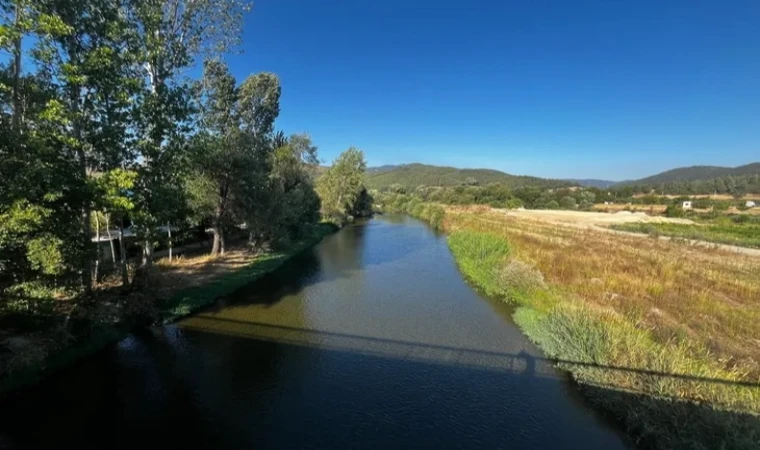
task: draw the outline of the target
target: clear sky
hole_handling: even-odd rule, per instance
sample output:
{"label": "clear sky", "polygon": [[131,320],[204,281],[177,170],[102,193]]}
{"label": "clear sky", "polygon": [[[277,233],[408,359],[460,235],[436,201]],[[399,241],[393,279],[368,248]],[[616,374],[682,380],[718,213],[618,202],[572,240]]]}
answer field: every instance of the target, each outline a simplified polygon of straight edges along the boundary
{"label": "clear sky", "polygon": [[542,0],[499,1],[463,0],[256,0],[253,12],[246,20],[242,54],[227,57],[234,74],[240,79],[256,71],[271,71],[279,74],[283,89],[278,127],[288,133],[307,131],[320,149],[321,158],[329,162],[349,145],[363,149],[370,165],[419,162],[460,167],[482,167],[543,177],[622,179],[641,177],[674,167],[699,164],[738,165],[760,160],[760,0],[736,1],[600,0],[596,1]]}

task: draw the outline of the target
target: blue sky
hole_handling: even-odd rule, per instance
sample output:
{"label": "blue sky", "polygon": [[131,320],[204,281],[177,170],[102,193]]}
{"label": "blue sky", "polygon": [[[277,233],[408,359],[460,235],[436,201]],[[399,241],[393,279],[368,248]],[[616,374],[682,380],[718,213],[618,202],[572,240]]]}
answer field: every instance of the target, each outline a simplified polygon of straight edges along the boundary
{"label": "blue sky", "polygon": [[351,145],[363,149],[370,165],[419,162],[460,167],[484,167],[533,176],[617,179],[637,178],[678,166],[702,164],[737,165],[760,160],[760,1],[538,0],[507,1],[389,0],[258,0],[244,27],[243,53],[226,57],[235,75],[241,80],[252,72],[269,71],[279,74],[283,89],[278,127],[288,133],[308,131],[328,162]]}

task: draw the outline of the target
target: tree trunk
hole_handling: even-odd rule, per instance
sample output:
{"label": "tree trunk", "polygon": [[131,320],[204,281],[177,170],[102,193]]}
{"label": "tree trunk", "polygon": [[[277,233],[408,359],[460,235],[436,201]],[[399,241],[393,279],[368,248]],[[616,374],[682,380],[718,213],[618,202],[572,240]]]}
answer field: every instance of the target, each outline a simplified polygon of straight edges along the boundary
{"label": "tree trunk", "polygon": [[172,262],[173,252],[172,239],[171,228],[171,224],[167,222],[168,242],[168,255],[170,264]]}
{"label": "tree trunk", "polygon": [[96,237],[96,246],[95,263],[93,271],[93,282],[95,285],[98,281],[100,256],[101,252],[100,243],[100,225],[99,216],[97,212],[95,213]]}
{"label": "tree trunk", "polygon": [[120,219],[119,237],[120,255],[120,268],[122,279],[122,286],[126,286],[129,285],[129,281],[128,270],[126,262],[126,252],[124,242],[124,230],[123,219]]}
{"label": "tree trunk", "polygon": [[148,267],[152,266],[153,258],[153,247],[151,241],[147,240],[143,242],[142,267]]}
{"label": "tree trunk", "polygon": [[214,237],[211,253],[213,255],[224,255],[225,249],[224,234],[222,224],[222,220],[224,213],[224,208],[227,192],[226,188],[221,188],[219,194],[219,203],[215,212],[212,223],[212,226]]}
{"label": "tree trunk", "polygon": [[83,244],[85,250],[84,265],[82,272],[82,284],[86,295],[90,295],[92,292],[92,286],[93,282],[92,277],[93,273],[92,262],[92,243],[90,231],[90,225],[91,213],[89,208],[86,205],[82,207],[81,214],[81,221]]}
{"label": "tree trunk", "polygon": [[224,255],[225,250],[224,233],[222,227],[216,222],[213,227],[213,243],[211,253],[213,255]]}
{"label": "tree trunk", "polygon": [[112,259],[112,263],[115,267],[116,261],[115,250],[110,228],[110,214],[106,214],[105,216],[106,222],[106,228],[108,239],[109,237],[109,242]]}

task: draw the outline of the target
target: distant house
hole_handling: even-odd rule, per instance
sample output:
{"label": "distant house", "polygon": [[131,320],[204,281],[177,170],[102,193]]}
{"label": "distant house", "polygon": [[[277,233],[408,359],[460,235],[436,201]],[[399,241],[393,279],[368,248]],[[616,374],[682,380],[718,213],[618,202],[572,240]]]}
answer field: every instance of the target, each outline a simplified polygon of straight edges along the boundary
{"label": "distant house", "polygon": [[747,201],[745,205],[748,208],[752,208],[756,207],[756,203],[753,201]]}
{"label": "distant house", "polygon": [[684,201],[682,204],[682,208],[685,209],[692,209],[692,202],[690,201]]}

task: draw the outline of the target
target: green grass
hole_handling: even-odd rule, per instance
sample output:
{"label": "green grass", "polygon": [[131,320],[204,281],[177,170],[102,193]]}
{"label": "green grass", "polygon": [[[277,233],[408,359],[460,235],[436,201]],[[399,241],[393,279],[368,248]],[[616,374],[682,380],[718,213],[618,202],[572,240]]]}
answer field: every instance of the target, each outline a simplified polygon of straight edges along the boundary
{"label": "green grass", "polygon": [[665,223],[655,223],[647,224],[643,223],[623,224],[612,225],[612,229],[655,235],[660,235],[688,239],[753,248],[760,248],[760,224],[753,223],[715,222],[700,225]]}
{"label": "green grass", "polygon": [[510,244],[503,237],[480,231],[460,229],[449,235],[449,246],[463,274],[488,296],[518,304],[514,319],[525,334],[574,378],[593,405],[615,419],[628,433],[637,447],[665,449],[691,448],[696,449],[730,448],[747,450],[760,448],[760,386],[743,385],[744,373],[730,369],[711,359],[708,349],[695,342],[658,342],[648,329],[639,328],[627,318],[612,311],[590,306],[564,292],[560,286],[548,286],[532,267],[511,258]]}
{"label": "green grass", "polygon": [[503,296],[507,293],[499,278],[499,270],[508,259],[511,251],[507,241],[497,236],[489,234],[464,230],[457,230],[448,237],[448,244],[462,272],[488,296]]}

